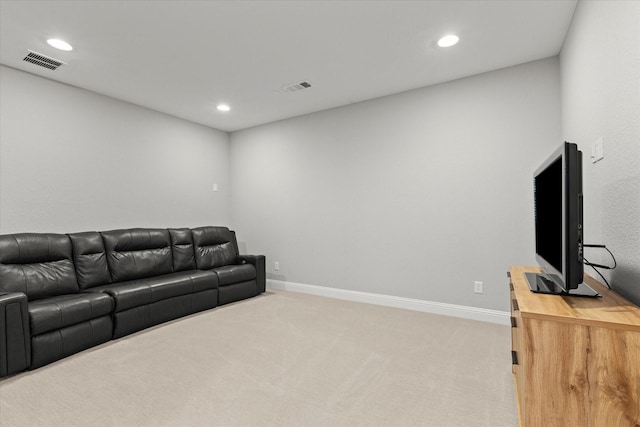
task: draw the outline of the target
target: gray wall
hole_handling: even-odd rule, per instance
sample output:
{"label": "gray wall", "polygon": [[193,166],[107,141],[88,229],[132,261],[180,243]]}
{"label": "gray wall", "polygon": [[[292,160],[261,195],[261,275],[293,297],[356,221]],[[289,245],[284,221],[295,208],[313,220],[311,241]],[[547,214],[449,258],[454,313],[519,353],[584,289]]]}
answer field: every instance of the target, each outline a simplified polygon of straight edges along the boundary
{"label": "gray wall", "polygon": [[[583,1],[578,4],[571,27],[561,53],[562,111],[562,131],[564,139],[577,143],[586,156],[583,160],[585,236],[586,242],[606,244],[617,258],[619,267],[611,273],[605,272],[617,291],[640,305],[640,2],[626,1]],[[605,158],[593,165],[590,160],[591,144],[603,136]],[[609,263],[610,258],[598,250],[587,250],[586,255],[592,262]]]}
{"label": "gray wall", "polygon": [[[226,133],[6,67],[0,66],[0,206],[0,233],[25,232],[67,232],[140,226],[157,227],[228,224],[229,137]],[[220,192],[212,192],[212,183],[218,183]]]}
{"label": "gray wall", "polygon": [[[508,290],[505,272],[511,264],[534,264],[532,181],[533,170],[561,143],[559,65],[556,57],[426,88],[231,133],[231,219],[247,252],[267,254],[268,277],[272,279],[508,311]],[[473,281],[484,281],[485,293],[479,296],[473,293]],[[280,261],[280,272],[274,271],[273,262]]]}

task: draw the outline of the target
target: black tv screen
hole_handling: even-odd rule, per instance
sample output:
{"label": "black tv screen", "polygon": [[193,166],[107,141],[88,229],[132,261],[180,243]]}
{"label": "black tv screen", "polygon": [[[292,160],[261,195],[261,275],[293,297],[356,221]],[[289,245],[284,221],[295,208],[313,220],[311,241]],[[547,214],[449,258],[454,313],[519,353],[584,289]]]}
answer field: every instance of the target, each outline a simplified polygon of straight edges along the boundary
{"label": "black tv screen", "polygon": [[558,271],[562,271],[562,230],[563,226],[562,191],[562,159],[558,157],[555,161],[535,177],[534,190],[535,212],[535,231],[536,253],[545,259]]}
{"label": "black tv screen", "polygon": [[542,270],[542,273],[527,273],[527,280],[533,292],[567,295],[588,296],[601,296],[583,282],[584,269],[582,256],[583,246],[583,229],[582,154],[577,148],[576,144],[565,142],[534,172],[534,205],[536,258]]}

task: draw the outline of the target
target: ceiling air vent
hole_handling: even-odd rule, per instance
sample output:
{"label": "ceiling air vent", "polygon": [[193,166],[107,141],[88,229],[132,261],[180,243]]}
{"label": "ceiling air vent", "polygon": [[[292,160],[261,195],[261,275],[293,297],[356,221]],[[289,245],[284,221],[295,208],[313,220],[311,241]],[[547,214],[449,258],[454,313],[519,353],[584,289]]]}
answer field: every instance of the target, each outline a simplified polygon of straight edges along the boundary
{"label": "ceiling air vent", "polygon": [[23,60],[31,63],[51,70],[55,70],[62,65],[67,64],[64,62],[33,51],[29,50],[27,55],[23,59]]}
{"label": "ceiling air vent", "polygon": [[301,91],[312,87],[311,83],[307,81],[303,81],[297,83],[283,86],[280,90],[281,93],[293,93]]}

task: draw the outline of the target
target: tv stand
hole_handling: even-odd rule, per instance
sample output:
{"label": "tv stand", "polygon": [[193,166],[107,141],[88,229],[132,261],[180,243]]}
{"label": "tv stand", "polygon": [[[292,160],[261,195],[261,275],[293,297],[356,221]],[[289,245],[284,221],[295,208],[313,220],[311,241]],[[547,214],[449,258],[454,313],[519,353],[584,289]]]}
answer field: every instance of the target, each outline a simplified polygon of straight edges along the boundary
{"label": "tv stand", "polygon": [[569,295],[550,295],[530,292],[526,277],[527,273],[538,273],[541,269],[533,267],[511,267],[509,271],[511,296],[512,369],[514,376],[520,425],[524,427],[565,427],[569,426],[592,427],[640,427],[640,322],[640,308],[605,287],[586,274],[584,279],[590,287],[601,294],[602,298],[579,298]]}
{"label": "tv stand", "polygon": [[544,275],[543,273],[527,272],[525,275],[527,282],[531,291],[535,293],[569,296],[588,297],[601,297],[601,295],[587,284],[583,282],[579,284],[578,288],[566,291]]}

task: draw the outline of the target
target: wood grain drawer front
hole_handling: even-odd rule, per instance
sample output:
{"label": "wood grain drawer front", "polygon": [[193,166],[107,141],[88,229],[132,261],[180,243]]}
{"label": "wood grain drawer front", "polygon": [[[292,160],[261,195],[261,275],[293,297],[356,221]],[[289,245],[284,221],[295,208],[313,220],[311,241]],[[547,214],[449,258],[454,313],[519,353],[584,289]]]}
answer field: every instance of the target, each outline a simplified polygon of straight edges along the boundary
{"label": "wood grain drawer front", "polygon": [[511,267],[510,290],[512,349],[512,371],[514,375],[519,416],[522,427],[640,427],[640,318],[640,309],[585,274],[585,281],[603,296],[597,299],[543,295],[530,292],[524,273],[540,271],[538,268]]}

